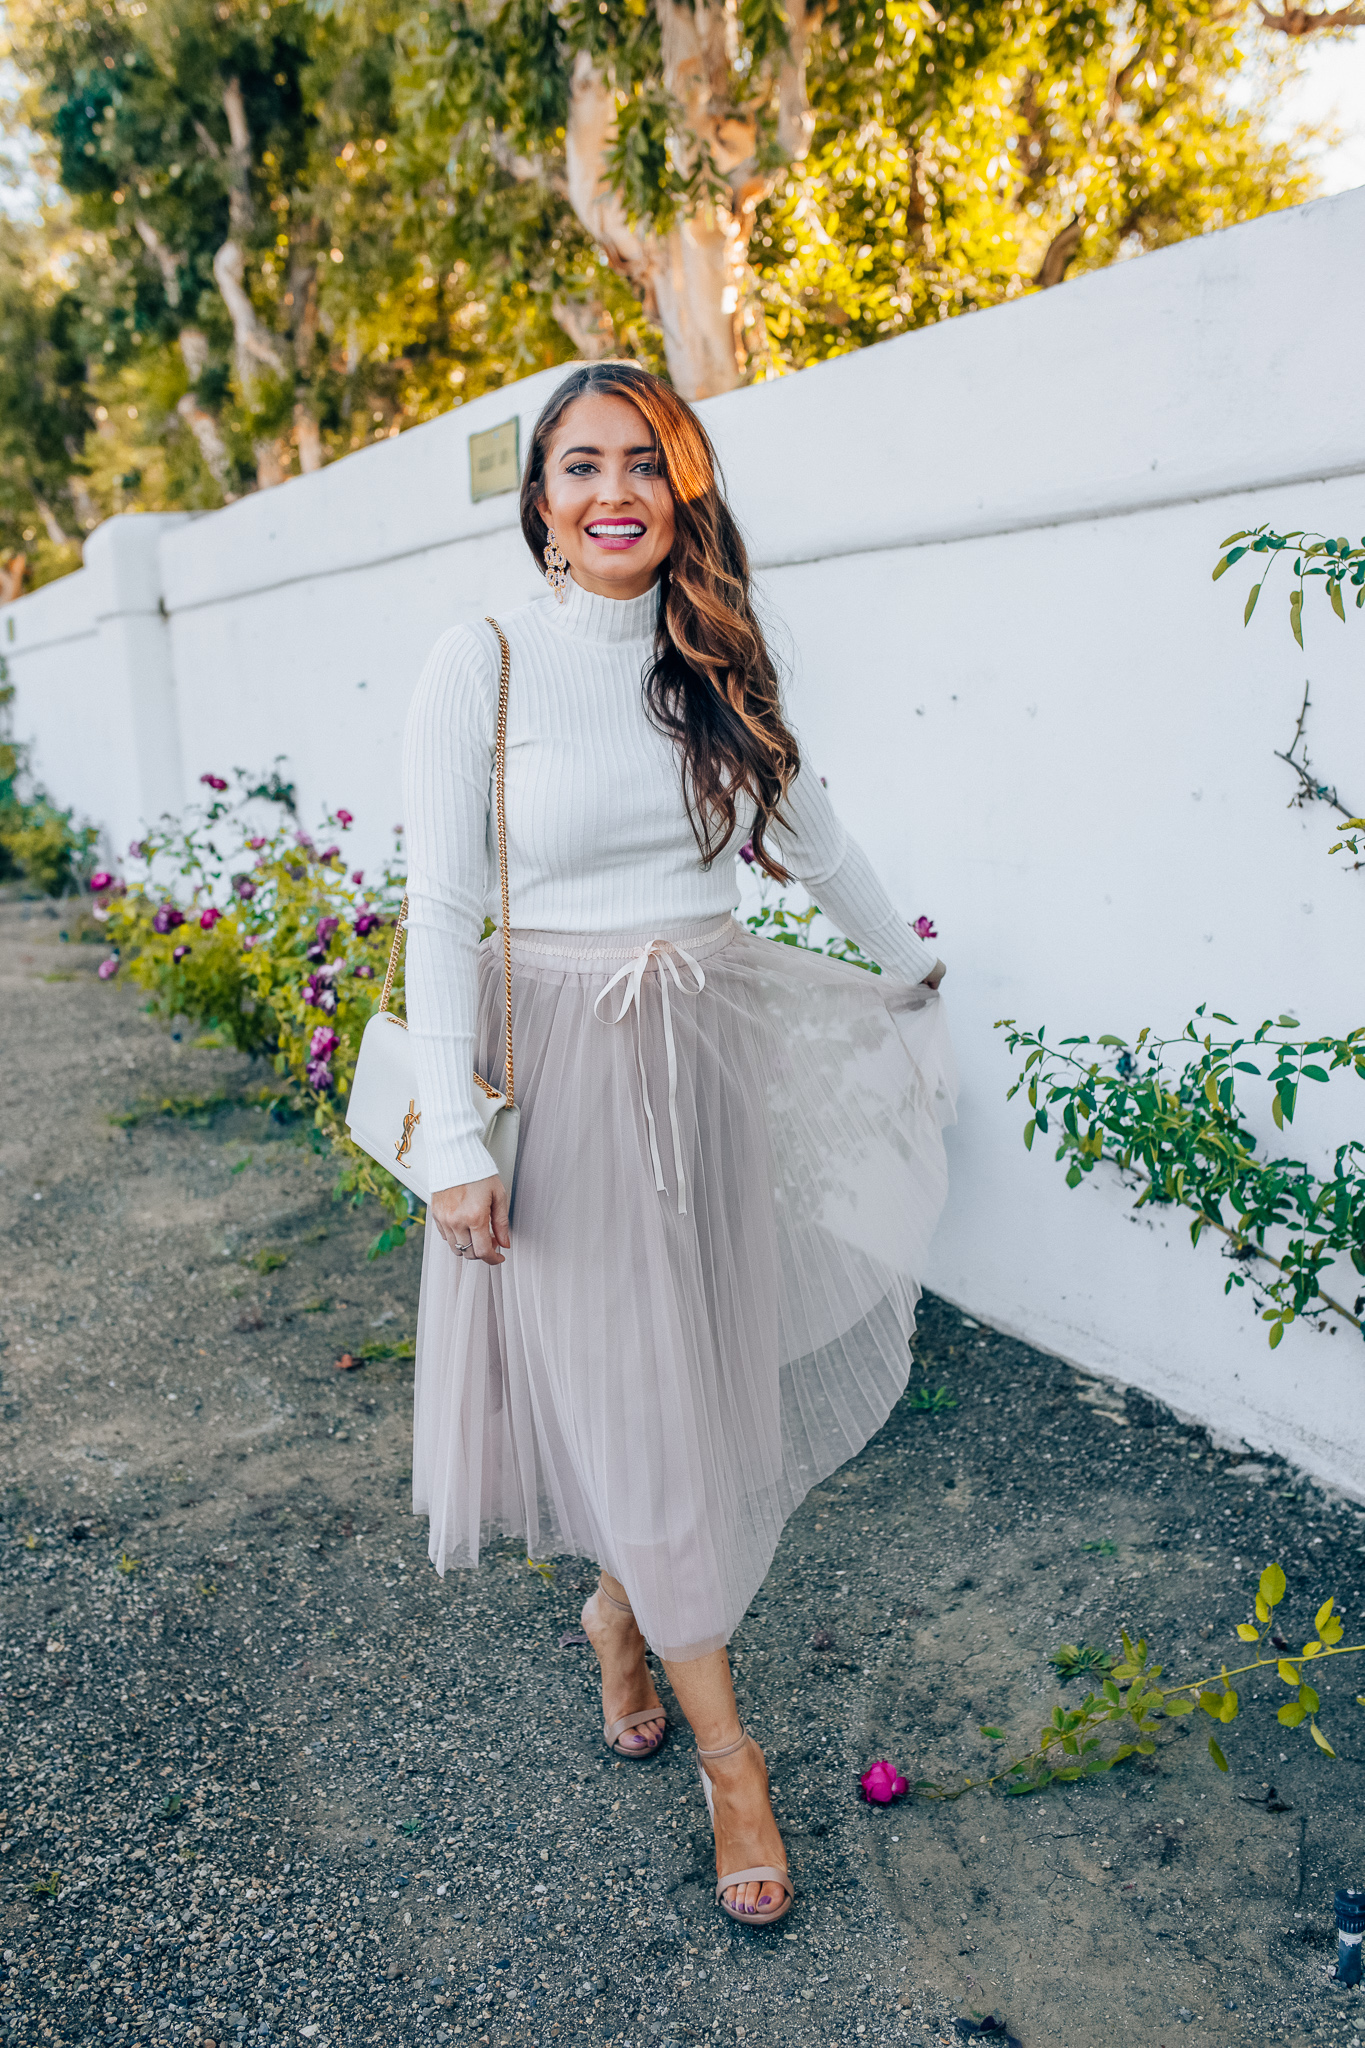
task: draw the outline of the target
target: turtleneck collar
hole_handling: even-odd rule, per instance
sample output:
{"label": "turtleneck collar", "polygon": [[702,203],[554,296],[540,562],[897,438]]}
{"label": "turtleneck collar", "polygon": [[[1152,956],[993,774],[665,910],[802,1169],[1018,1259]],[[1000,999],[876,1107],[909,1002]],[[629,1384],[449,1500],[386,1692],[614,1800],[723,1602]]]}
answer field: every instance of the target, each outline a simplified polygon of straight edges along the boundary
{"label": "turtleneck collar", "polygon": [[612,644],[653,639],[658,607],[658,581],[641,596],[629,599],[616,599],[588,593],[570,577],[565,587],[563,604],[551,600],[550,612],[556,626],[576,639]]}

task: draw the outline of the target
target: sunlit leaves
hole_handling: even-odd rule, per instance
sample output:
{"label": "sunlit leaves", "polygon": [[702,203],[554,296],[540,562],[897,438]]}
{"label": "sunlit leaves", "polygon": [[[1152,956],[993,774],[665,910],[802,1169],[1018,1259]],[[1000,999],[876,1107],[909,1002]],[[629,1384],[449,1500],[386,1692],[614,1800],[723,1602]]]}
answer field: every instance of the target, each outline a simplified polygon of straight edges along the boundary
{"label": "sunlit leaves", "polygon": [[[1012,1093],[1026,1086],[1033,1112],[1023,1136],[1030,1150],[1052,1117],[1068,1186],[1076,1187],[1103,1160],[1137,1188],[1136,1206],[1179,1204],[1189,1212],[1192,1243],[1213,1231],[1227,1242],[1235,1262],[1224,1292],[1250,1285],[1259,1297],[1270,1346],[1276,1348],[1295,1319],[1331,1316],[1359,1326],[1359,1315],[1327,1293],[1326,1272],[1343,1253],[1365,1273],[1365,1141],[1347,1140],[1337,1148],[1329,1170],[1316,1170],[1304,1161],[1265,1154],[1237,1099],[1242,1076],[1266,1084],[1271,1123],[1283,1133],[1294,1121],[1301,1086],[1322,1086],[1347,1069],[1365,1079],[1365,1025],[1339,1038],[1295,1038],[1299,1021],[1286,1012],[1245,1031],[1223,1014],[1207,1020],[1203,1006],[1177,1039],[1154,1038],[1146,1027],[1131,1048],[1117,1034],[1063,1039],[1054,1045],[1008,1018],[996,1024],[1023,1063]],[[1215,1035],[1210,1020],[1229,1028]]]}

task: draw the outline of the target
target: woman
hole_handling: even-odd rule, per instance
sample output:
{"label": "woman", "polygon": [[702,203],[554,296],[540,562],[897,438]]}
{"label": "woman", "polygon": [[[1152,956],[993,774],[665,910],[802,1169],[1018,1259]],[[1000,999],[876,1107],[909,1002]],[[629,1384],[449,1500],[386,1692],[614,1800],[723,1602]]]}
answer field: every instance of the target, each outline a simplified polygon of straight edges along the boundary
{"label": "woman", "polygon": [[[951,1114],[935,961],[893,907],[839,822],[782,716],[777,677],[750,599],[748,562],[700,422],[666,386],[636,367],[609,363],[572,371],[536,424],[522,490],[522,530],[552,589],[502,620],[512,656],[505,776],[515,1072],[522,1117],[513,1215],[471,1106],[470,1069],[497,1081],[506,1054],[500,942],[477,942],[499,877],[492,808],[500,644],[487,623],[448,631],[430,655],[409,717],[405,769],[410,908],[406,989],[431,1181],[417,1344],[413,1503],[430,1518],[433,1563],[473,1565],[485,1532],[522,1536],[531,1555],[590,1554],[602,1570],[582,1623],[600,1659],[606,1742],[624,1758],[656,1754],[667,1726],[645,1655],[652,1647],[695,1734],[715,1829],[719,1903],[750,1925],[782,1917],[794,1897],[758,1745],[741,1730],[724,1646],[766,1573],[783,1525],[808,1490],[868,1441],[905,1387],[919,1266],[946,1187],[940,1124]],[[735,921],[739,848],[770,876],[806,882],[832,919],[882,965],[881,976],[755,938]]]}

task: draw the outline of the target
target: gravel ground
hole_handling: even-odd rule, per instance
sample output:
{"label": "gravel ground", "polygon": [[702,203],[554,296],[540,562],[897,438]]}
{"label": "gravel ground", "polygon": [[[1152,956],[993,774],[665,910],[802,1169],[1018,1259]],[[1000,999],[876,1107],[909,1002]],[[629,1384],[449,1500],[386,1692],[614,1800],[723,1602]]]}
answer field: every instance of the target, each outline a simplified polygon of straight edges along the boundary
{"label": "gravel ground", "polygon": [[[685,1728],[648,1767],[618,1764],[602,1749],[591,1653],[572,1639],[591,1567],[569,1558],[542,1572],[505,1545],[475,1574],[433,1575],[407,1491],[417,1249],[367,1262],[376,1220],[332,1204],[329,1164],[249,1098],[270,1076],[170,1038],[142,1015],[136,990],[94,982],[95,948],[61,940],[64,920],[0,894],[1,1471],[0,1576],[6,1788],[0,1790],[0,2040],[29,2043],[605,2044],[936,2044],[1009,2035],[1029,2048],[1353,2042],[1365,2020],[1359,1997],[1332,1984],[1331,1890],[1365,1875],[1361,1712],[1350,1662],[1323,1674],[1321,1718],[1337,1760],[1275,1722],[1279,1680],[1247,1681],[1223,1777],[1207,1758],[1205,1717],[1173,1725],[1150,1760],[1033,1798],[861,1805],[857,1773],[883,1755],[913,1778],[979,1776],[994,1750],[981,1725],[1033,1730],[1060,1695],[1046,1656],[1060,1641],[1112,1643],[1125,1622],[1183,1677],[1242,1661],[1235,1634],[1264,1561],[1283,1564],[1296,1642],[1329,1592],[1351,1618],[1361,1613],[1365,1517],[1272,1458],[1227,1452],[1152,1404],[925,1301],[911,1392],[866,1453],[809,1497],[733,1645],[741,1704],[767,1750],[800,1898],[775,1930],[735,1930],[710,1903],[711,1843]],[[394,1353],[343,1373],[334,1361],[365,1346]]]}

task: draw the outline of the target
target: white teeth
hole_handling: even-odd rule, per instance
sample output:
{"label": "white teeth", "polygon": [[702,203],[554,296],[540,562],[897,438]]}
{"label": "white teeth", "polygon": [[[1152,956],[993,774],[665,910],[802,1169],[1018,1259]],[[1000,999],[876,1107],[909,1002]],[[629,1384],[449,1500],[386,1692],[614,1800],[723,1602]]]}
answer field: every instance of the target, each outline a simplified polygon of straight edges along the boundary
{"label": "white teeth", "polygon": [[596,523],[588,528],[589,535],[608,537],[624,537],[643,534],[645,529],[637,521],[621,524]]}

